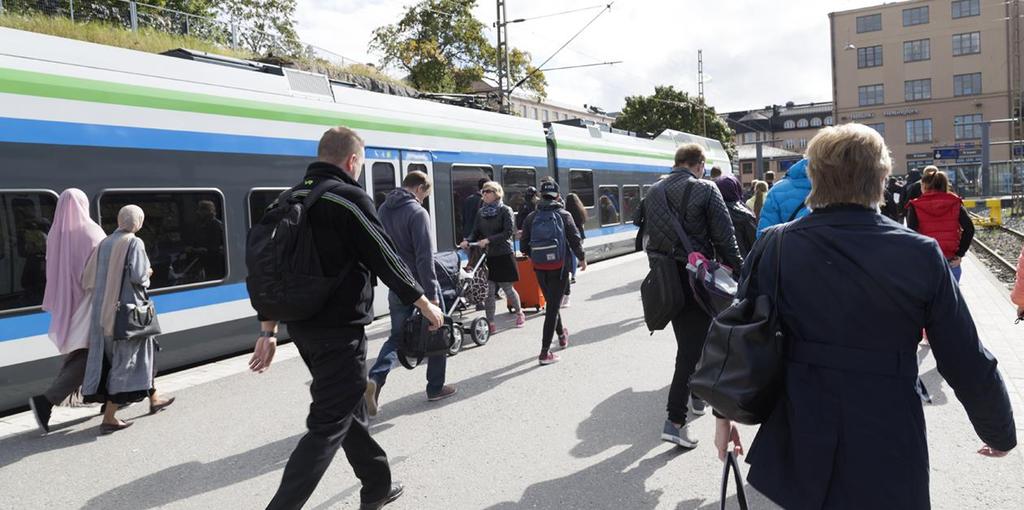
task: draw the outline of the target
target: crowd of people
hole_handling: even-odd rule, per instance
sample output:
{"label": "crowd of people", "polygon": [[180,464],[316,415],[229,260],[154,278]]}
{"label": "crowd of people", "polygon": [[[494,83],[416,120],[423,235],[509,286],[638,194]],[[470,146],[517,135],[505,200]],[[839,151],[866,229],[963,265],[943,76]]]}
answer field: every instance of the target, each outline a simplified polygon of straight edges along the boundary
{"label": "crowd of people", "polygon": [[[856,124],[825,128],[809,143],[806,158],[789,169],[784,179],[754,184],[753,202],[745,201],[739,180],[718,170],[705,180],[706,154],[697,143],[679,147],[672,168],[637,207],[638,243],[651,259],[669,257],[684,276],[694,255],[721,262],[747,295],[776,295],[775,310],[788,343],[782,394],[751,447],[749,481],[755,488],[786,508],[928,508],[928,452],[922,407],[916,393],[917,347],[925,331],[940,372],[962,403],[983,444],[978,453],[999,458],[1016,446],[1016,429],[1007,391],[992,355],[983,347],[959,288],[959,262],[970,246],[974,226],[943,172],[928,167],[911,186],[892,182],[888,148],[876,131]],[[400,497],[405,489],[393,480],[386,452],[370,435],[368,421],[378,411],[381,394],[413,315],[438,331],[445,323],[427,211],[421,206],[433,189],[429,175],[414,170],[378,205],[358,184],[365,146],[358,133],[340,126],[326,131],[302,181],[282,196],[313,200],[304,211],[324,276],[341,280],[304,318],[286,320],[291,337],[312,377],[308,429],[287,461],[279,488],[267,508],[292,510],[304,506],[340,447],[361,482],[361,509],[378,509]],[[113,433],[132,425],[116,418],[118,408],[148,399],[151,414],[167,408],[175,399],[159,396],[153,383],[158,330],[123,326],[149,305],[146,289],[152,272],[143,242],[135,235],[144,223],[143,209],[129,204],[120,210],[117,230],[108,236],[89,216],[86,194],[72,188],[61,194],[47,243],[44,309],[51,313],[50,336],[66,359],[51,388],[29,402],[44,431],[52,408],[81,386],[85,400],[104,403],[101,434]],[[553,347],[568,348],[570,335],[562,317],[575,272],[588,267],[582,242],[588,213],[574,194],[563,197],[555,179],[544,178],[514,215],[499,183],[484,179],[464,212],[464,247],[484,249],[490,282],[484,309],[491,331],[495,332],[495,295],[502,290],[519,328],[526,322],[516,283],[528,266],[547,302],[537,363],[547,366],[560,360]],[[677,446],[694,449],[701,441],[688,423],[707,411],[707,404],[691,394],[690,384],[714,317],[687,281],[679,281],[686,302],[670,320],[678,349],[660,437]],[[391,330],[372,367],[367,371],[365,327],[372,322],[373,276],[388,286]],[[248,367],[260,374],[272,366],[280,320],[258,309],[260,330]],[[427,358],[426,401],[437,401],[457,394],[446,382],[444,354]],[[729,417],[712,408],[716,418],[715,452],[744,453],[739,432]],[[1012,298],[1024,313],[1024,284],[1017,285]],[[896,256],[915,264],[892,264]],[[891,217],[890,200],[900,213]]]}

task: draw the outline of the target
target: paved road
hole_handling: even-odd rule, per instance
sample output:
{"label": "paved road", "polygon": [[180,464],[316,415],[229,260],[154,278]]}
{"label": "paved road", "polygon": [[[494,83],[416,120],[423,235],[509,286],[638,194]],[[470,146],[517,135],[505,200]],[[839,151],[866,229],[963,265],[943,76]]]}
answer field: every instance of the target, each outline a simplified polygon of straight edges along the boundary
{"label": "paved road", "polygon": [[[720,467],[710,447],[712,420],[709,415],[693,423],[704,443],[689,453],[658,441],[676,346],[669,331],[649,337],[643,325],[637,290],[647,264],[632,256],[596,265],[580,277],[572,307],[564,313],[574,341],[559,365],[537,367],[541,316],[532,317],[524,330],[505,329],[483,348],[469,348],[449,361],[449,381],[459,386],[458,396],[438,404],[424,401],[425,370],[394,372],[382,394],[383,410],[373,425],[373,433],[390,454],[396,478],[406,483],[408,493],[392,508],[423,509],[708,509],[717,508]],[[145,416],[142,404],[123,412],[137,425],[113,436],[97,437],[98,418],[93,414],[64,425],[45,438],[27,432],[0,440],[0,508],[88,508],[105,509],[188,508],[233,509],[261,508],[272,497],[288,455],[304,429],[309,374],[288,346],[270,372],[259,376],[240,372],[245,360],[234,360],[159,379],[158,384],[180,398],[173,408],[155,417]],[[953,394],[941,381],[929,356],[921,370],[937,401],[926,409],[931,445],[933,507],[938,508],[1018,509],[1024,499],[1024,456],[1018,451],[999,461],[974,454],[980,444]],[[342,455],[338,457],[306,507],[314,510],[357,507],[358,485]],[[996,287],[968,267],[964,277],[969,299],[996,292]],[[1008,345],[1014,338],[991,338],[1009,358],[1022,351]],[[1016,381],[1024,382],[1020,357],[1002,366],[1014,368]],[[384,333],[376,332],[369,346],[373,357]],[[774,508],[755,495],[753,508]],[[755,429],[743,430],[749,445]],[[1020,404],[1018,385],[1013,398]]]}

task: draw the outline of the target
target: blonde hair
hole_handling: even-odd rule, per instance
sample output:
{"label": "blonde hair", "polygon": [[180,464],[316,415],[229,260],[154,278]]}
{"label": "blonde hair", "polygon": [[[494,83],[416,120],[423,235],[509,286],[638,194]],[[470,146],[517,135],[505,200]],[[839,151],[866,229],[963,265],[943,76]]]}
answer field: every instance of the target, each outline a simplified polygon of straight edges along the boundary
{"label": "blonde hair", "polygon": [[861,124],[851,123],[839,126],[823,128],[809,143],[806,153],[808,161],[807,174],[812,186],[805,204],[813,210],[840,203],[857,204],[873,208],[884,201],[884,185],[892,166],[889,150],[880,134],[873,129]]}
{"label": "blonde hair", "polygon": [[503,189],[501,185],[496,182],[492,181],[488,181],[482,186],[481,191],[494,191],[498,198],[503,198]]}
{"label": "blonde hair", "polygon": [[760,213],[762,209],[769,189],[767,181],[756,180],[753,182],[754,198],[753,210],[755,217],[759,217]]}

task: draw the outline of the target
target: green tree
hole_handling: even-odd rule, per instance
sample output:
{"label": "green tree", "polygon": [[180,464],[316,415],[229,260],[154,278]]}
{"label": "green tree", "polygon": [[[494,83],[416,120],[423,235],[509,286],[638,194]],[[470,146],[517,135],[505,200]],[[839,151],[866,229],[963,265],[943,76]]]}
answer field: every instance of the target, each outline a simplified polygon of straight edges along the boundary
{"label": "green tree", "polygon": [[[703,104],[701,100],[671,86],[656,86],[653,96],[630,96],[625,99],[625,106],[613,125],[615,128],[656,135],[666,129],[671,129],[704,136],[720,141],[734,161],[737,154],[732,139],[732,131],[724,121],[718,117],[714,108]],[[707,134],[703,135],[704,125],[701,116],[702,112],[707,128]]]}
{"label": "green tree", "polygon": [[[484,35],[484,24],[472,15],[477,0],[423,0],[408,9],[400,20],[393,24],[377,28],[369,50],[382,54],[381,65],[386,68],[395,66],[407,72],[410,84],[419,90],[433,92],[463,93],[470,91],[471,84],[486,77],[495,78],[497,66],[497,52]],[[546,82],[543,73],[532,66],[530,53],[513,48],[509,50],[510,74],[513,84],[528,76],[522,87],[544,97]]]}
{"label": "green tree", "polygon": [[301,55],[304,50],[296,32],[294,18],[297,0],[224,0],[220,2],[220,9],[224,16],[239,26],[239,43],[256,54],[274,53],[295,56]]}

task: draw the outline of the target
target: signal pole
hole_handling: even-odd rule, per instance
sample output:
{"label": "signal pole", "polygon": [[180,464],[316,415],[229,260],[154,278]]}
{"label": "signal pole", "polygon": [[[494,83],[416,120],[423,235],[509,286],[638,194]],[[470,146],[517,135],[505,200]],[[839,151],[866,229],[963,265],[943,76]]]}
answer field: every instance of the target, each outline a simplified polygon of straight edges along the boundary
{"label": "signal pole", "polygon": [[496,25],[497,39],[497,77],[499,93],[499,113],[509,113],[510,91],[508,90],[511,86],[511,80],[509,74],[507,31],[506,0],[497,0],[497,21]]}

